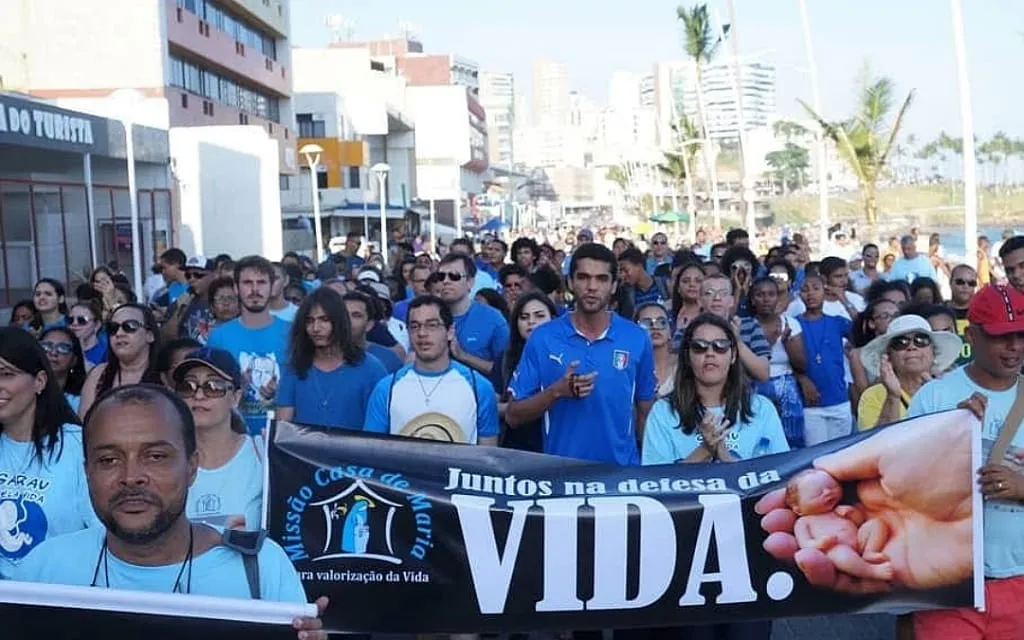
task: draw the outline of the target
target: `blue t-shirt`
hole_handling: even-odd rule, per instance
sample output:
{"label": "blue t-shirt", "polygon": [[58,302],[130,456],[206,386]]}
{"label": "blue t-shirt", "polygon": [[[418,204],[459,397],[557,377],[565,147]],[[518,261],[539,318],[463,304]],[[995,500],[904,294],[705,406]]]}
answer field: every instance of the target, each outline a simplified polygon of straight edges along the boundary
{"label": "blue t-shirt", "polygon": [[266,425],[266,413],[276,407],[275,397],[267,397],[259,390],[270,385],[280,386],[282,365],[286,362],[291,324],[273,316],[271,323],[260,329],[251,329],[245,326],[239,318],[218,326],[211,331],[208,343],[208,347],[224,349],[235,357],[248,384],[239,406],[240,411],[246,420],[250,433],[258,435]]}
{"label": "blue t-shirt", "polygon": [[[747,422],[740,417],[738,425],[734,426],[726,438],[726,446],[733,455],[741,459],[745,459],[789,451],[789,447],[775,406],[764,396],[753,394],[751,398],[752,417]],[[642,459],[643,465],[672,464],[690,455],[703,441],[698,427],[690,435],[683,432],[678,414],[673,410],[668,399],[661,399],[654,404],[645,426]],[[713,407],[708,410],[715,415],[722,415],[724,407]]]}
{"label": "blue t-shirt", "polygon": [[379,380],[388,374],[382,364],[372,355],[366,354],[362,362],[352,364],[344,363],[331,371],[324,371],[313,365],[307,372],[305,379],[300,379],[291,366],[285,367],[278,393],[278,406],[295,408],[294,421],[302,424],[361,430],[364,424],[370,395]]}
{"label": "blue t-shirt", "polygon": [[226,527],[229,519],[238,516],[245,517],[245,528],[249,530],[261,529],[263,486],[263,449],[262,440],[247,435],[235,455],[225,464],[216,469],[199,468],[195,480],[187,492],[186,513],[190,520],[220,527]]}
{"label": "blue t-shirt", "polygon": [[167,292],[168,306],[173,303],[188,290],[189,284],[185,282],[174,281],[168,285]]}
{"label": "blue t-shirt", "polygon": [[452,361],[447,369],[441,372],[426,372],[416,369],[413,364],[406,365],[396,373],[385,377],[378,382],[371,396],[364,429],[369,432],[416,436],[416,427],[424,416],[433,413],[447,417],[463,433],[453,440],[476,444],[479,438],[497,436],[499,431],[496,395],[493,386],[483,375],[460,363]]}
{"label": "blue t-shirt", "polygon": [[655,303],[663,306],[667,306],[667,301],[657,281],[652,279],[651,285],[647,290],[643,290],[636,286],[632,287],[634,309],[642,305],[650,303]]}
{"label": "blue t-shirt", "polygon": [[496,364],[500,362],[509,343],[509,330],[508,323],[498,310],[473,300],[465,314],[454,317],[455,333],[461,347],[466,353]]}
{"label": "blue t-shirt", "polygon": [[367,342],[366,351],[378,360],[384,368],[387,373],[393,373],[399,370],[405,364],[402,360],[393,350],[376,343],[371,342]]}
{"label": "blue t-shirt", "polygon": [[843,340],[849,333],[853,323],[845,317],[826,315],[814,320],[807,319],[803,314],[797,317],[802,329],[804,345],[807,357],[807,375],[814,384],[821,396],[817,407],[828,407],[842,404],[849,401],[845,369],[846,359]]}
{"label": "blue t-shirt", "polygon": [[[42,461],[36,457],[35,443],[12,440],[6,433],[0,433],[0,579],[10,579],[30,552],[49,539],[99,524],[91,506],[84,470],[84,457],[80,426],[68,424],[62,427],[61,440],[51,453],[44,452]],[[62,562],[72,564],[68,559],[76,556],[62,556]]]}
{"label": "blue t-shirt", "polygon": [[404,322],[408,323],[408,308],[412,298],[407,298],[396,303],[393,309],[392,317],[396,318]]}
{"label": "blue t-shirt", "polygon": [[531,397],[560,380],[571,363],[578,360],[577,374],[597,372],[592,393],[583,399],[562,398],[553,403],[544,416],[544,453],[568,457],[624,465],[637,465],[640,461],[634,422],[635,402],[654,400],[656,380],[652,346],[647,333],[637,325],[613,313],[605,335],[592,342],[577,331],[572,321],[573,314],[567,314],[537,327],[531,335],[509,386],[513,399],[521,400]]}
{"label": "blue t-shirt", "polygon": [[[908,418],[954,409],[975,392],[987,397],[987,405],[982,427],[982,459],[986,461],[1016,398],[1017,386],[1003,391],[993,391],[980,387],[967,375],[965,366],[950,372],[924,385],[913,397],[908,410]],[[986,499],[984,503],[984,558],[985,576],[989,578],[1006,578],[1024,575],[1024,505],[1018,502]],[[1019,474],[1024,472],[1024,465],[1020,456],[1024,455],[1024,429],[1018,429],[1002,463]]]}
{"label": "blue t-shirt", "polygon": [[279,310],[274,310],[272,308],[270,312],[272,316],[293,324],[299,307],[293,303],[289,302],[285,307]]}
{"label": "blue t-shirt", "polygon": [[[15,577],[18,581],[79,586],[92,586],[96,575],[96,586],[155,593],[171,593],[182,566],[180,562],[158,566],[138,566],[122,561],[109,551],[101,557],[106,530],[102,526],[55,538],[46,542],[22,564]],[[240,599],[251,599],[241,554],[222,545],[218,545],[193,558],[191,576],[187,570],[179,582],[182,592],[190,587],[189,594]],[[281,547],[271,539],[265,539],[257,557],[259,569],[261,599],[274,602],[306,603],[307,598],[294,567]],[[101,568],[97,576],[96,567],[99,561]]]}
{"label": "blue t-shirt", "polygon": [[480,290],[486,288],[498,290],[498,283],[495,278],[485,271],[478,270],[475,276],[474,283],[469,294],[472,299]]}
{"label": "blue t-shirt", "polygon": [[106,362],[107,358],[108,348],[109,343],[105,333],[97,333],[97,343],[92,347],[84,351],[84,356],[87,362],[93,367]]}
{"label": "blue t-shirt", "polygon": [[915,258],[909,259],[902,257],[896,260],[886,277],[890,281],[900,281],[912,282],[919,277],[928,277],[936,280],[937,275],[929,257],[919,253]]}

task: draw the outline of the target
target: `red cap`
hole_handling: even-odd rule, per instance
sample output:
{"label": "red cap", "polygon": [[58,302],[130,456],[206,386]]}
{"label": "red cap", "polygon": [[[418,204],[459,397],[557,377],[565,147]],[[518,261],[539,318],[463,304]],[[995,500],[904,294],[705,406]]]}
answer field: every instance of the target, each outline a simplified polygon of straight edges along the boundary
{"label": "red cap", "polygon": [[1024,294],[1012,287],[1001,285],[990,285],[983,288],[973,297],[968,310],[968,320],[971,325],[978,325],[988,334],[998,336],[1014,333],[1024,333]]}

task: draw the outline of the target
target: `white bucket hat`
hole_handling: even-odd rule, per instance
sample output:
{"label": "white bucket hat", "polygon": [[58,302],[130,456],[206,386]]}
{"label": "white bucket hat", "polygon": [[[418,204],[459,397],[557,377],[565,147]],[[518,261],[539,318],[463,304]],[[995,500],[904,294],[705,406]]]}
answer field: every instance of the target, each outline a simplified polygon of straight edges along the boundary
{"label": "white bucket hat", "polygon": [[934,361],[932,373],[938,374],[947,370],[959,357],[962,346],[962,341],[959,336],[949,332],[937,332],[932,329],[927,320],[918,315],[905,315],[898,317],[891,322],[885,334],[877,336],[863,348],[861,355],[862,362],[867,372],[875,377],[879,376],[881,357],[886,354],[890,343],[897,336],[922,333],[929,335],[932,340],[934,351]]}

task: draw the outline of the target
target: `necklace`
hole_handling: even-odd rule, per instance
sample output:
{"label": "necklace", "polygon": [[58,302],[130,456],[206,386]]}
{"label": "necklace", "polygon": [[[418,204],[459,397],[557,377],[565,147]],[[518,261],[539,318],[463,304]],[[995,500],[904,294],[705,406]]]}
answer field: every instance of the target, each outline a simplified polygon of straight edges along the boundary
{"label": "necklace", "polygon": [[422,392],[424,395],[426,407],[429,407],[431,397],[437,390],[444,379],[445,374],[439,375],[432,389],[428,392],[423,382],[422,376],[418,372],[414,372]]}
{"label": "necklace", "polygon": [[316,377],[313,374],[308,377],[312,380],[315,392],[319,401],[319,405],[322,409],[326,409],[333,395],[335,389],[329,388],[326,394],[322,391]]}
{"label": "necklace", "polygon": [[[189,528],[189,542],[186,556],[182,563],[172,588],[172,593],[190,594],[191,590],[192,567],[194,554],[194,528],[190,523]],[[98,578],[101,565],[103,566],[104,578],[104,587],[111,588],[109,573],[108,544],[105,536],[97,561],[92,582],[90,586],[97,587]],[[184,591],[182,591],[181,581],[187,568],[188,574]]]}
{"label": "necklace", "polygon": [[[825,333],[824,330],[815,338],[817,338],[814,343],[809,345],[815,354],[814,358],[816,363],[820,365],[823,363],[823,358],[821,353],[823,344],[825,340]],[[804,326],[804,333],[809,337],[812,332],[806,329],[810,324]],[[817,320],[823,320],[824,316],[823,316]],[[805,340],[805,344],[811,341]]]}

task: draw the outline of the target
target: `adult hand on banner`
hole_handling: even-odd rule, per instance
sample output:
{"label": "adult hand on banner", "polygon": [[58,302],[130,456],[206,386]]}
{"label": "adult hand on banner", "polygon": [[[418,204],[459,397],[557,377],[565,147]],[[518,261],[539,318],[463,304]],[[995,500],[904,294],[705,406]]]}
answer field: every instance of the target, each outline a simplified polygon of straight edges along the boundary
{"label": "adult hand on banner", "polygon": [[761,526],[769,535],[764,543],[764,549],[776,559],[795,562],[812,585],[852,594],[886,592],[897,585],[913,589],[925,589],[956,584],[970,577],[973,570],[972,533],[972,489],[971,432],[977,425],[952,416],[934,417],[940,423],[928,427],[927,437],[919,433],[920,425],[911,422],[887,428],[875,435],[850,447],[821,457],[814,461],[814,467],[826,471],[841,483],[855,483],[859,505],[868,520],[879,519],[887,525],[890,534],[881,552],[889,557],[895,571],[893,583],[842,573],[820,550],[799,548],[792,531],[798,516],[786,506],[785,487],[767,494],[755,506],[755,511],[763,516]]}
{"label": "adult hand on banner", "polygon": [[296,618],[293,622],[293,628],[298,630],[298,640],[328,640],[328,632],[323,630],[323,625],[322,618],[329,604],[329,600],[325,595],[316,600],[315,604],[318,610],[318,617],[304,617]]}

